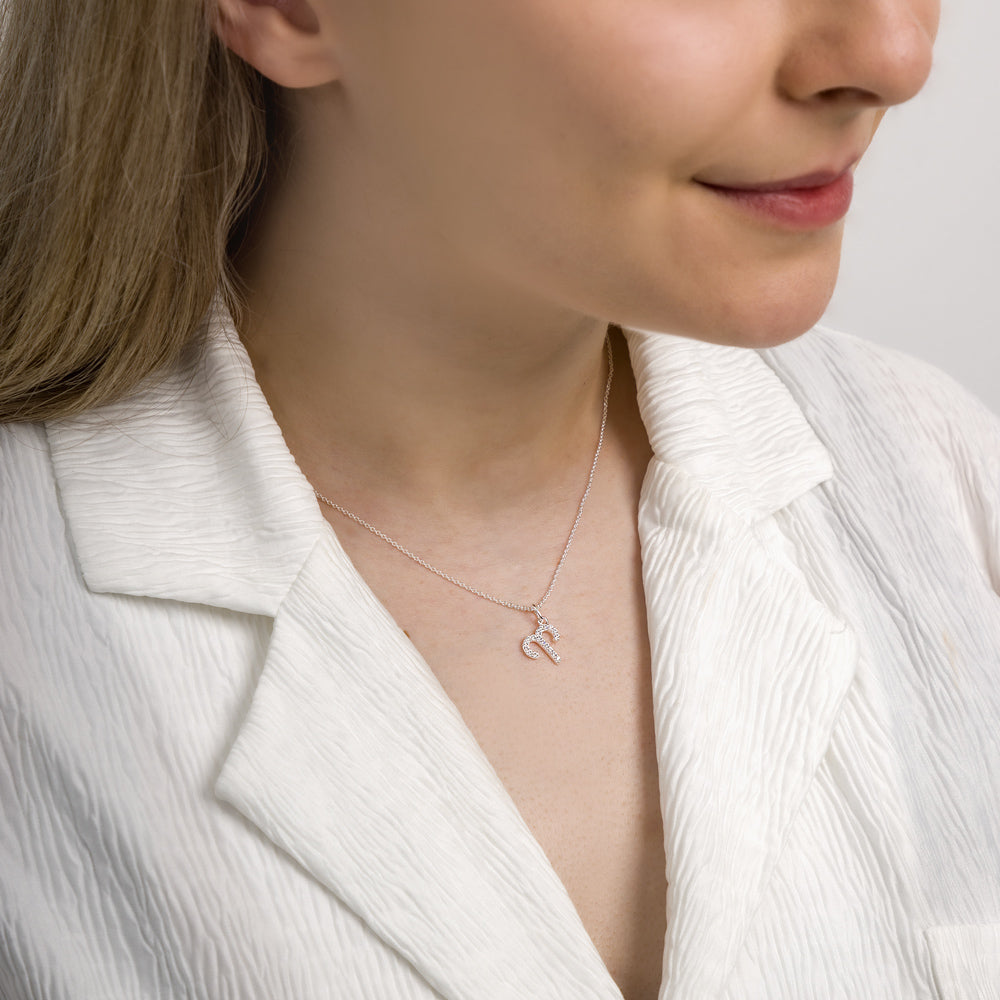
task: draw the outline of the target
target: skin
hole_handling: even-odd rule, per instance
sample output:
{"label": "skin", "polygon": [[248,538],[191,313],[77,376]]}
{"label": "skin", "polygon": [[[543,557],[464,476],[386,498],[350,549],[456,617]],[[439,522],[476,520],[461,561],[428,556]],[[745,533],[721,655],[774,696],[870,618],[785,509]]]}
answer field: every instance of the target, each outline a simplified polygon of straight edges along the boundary
{"label": "skin", "polygon": [[[504,421],[502,440],[490,440],[501,414],[511,417],[516,439],[538,441],[530,426],[552,428],[537,459],[565,452],[568,408],[580,414],[579,385],[600,365],[600,345],[607,320],[751,347],[773,344],[800,334],[817,319],[833,290],[842,227],[804,233],[768,226],[727,204],[699,181],[762,182],[847,166],[862,156],[884,108],[912,96],[928,74],[937,0],[635,0],[625,7],[611,0],[510,0],[502,4],[459,0],[222,0],[221,32],[231,46],[279,82],[297,88],[288,97],[297,135],[284,183],[274,183],[256,241],[243,264],[258,318],[249,332],[277,394],[302,397],[304,376],[315,388],[296,420],[317,436],[332,425],[368,438],[372,426],[398,428],[400,415],[434,414],[429,423],[418,417],[405,447],[365,441],[364,453],[427,465],[425,442],[441,421],[444,396],[464,414],[486,411],[452,461],[463,478],[473,454],[510,443],[512,427]],[[353,371],[388,390],[362,400],[342,383],[348,355]],[[319,412],[332,388],[347,394],[337,412]]]}
{"label": "skin", "polygon": [[[231,48],[285,88],[292,137],[283,168],[270,179],[258,225],[239,266],[249,292],[249,317],[241,333],[288,445],[312,484],[450,572],[517,601],[543,592],[572,521],[594,446],[604,379],[603,343],[609,321],[750,348],[780,343],[809,329],[829,301],[839,261],[842,224],[802,230],[776,224],[741,208],[707,185],[757,184],[847,168],[861,158],[885,109],[916,94],[928,74],[938,11],[934,0],[221,0],[217,31]],[[515,651],[527,622],[439,581],[354,525],[326,511],[350,557],[441,679],[565,883],[586,927],[628,1000],[656,997],[663,937],[664,866],[635,511],[649,451],[621,341],[605,451],[571,556],[546,611],[565,633],[572,669],[543,672]],[[439,638],[458,622],[464,630],[459,652]]]}

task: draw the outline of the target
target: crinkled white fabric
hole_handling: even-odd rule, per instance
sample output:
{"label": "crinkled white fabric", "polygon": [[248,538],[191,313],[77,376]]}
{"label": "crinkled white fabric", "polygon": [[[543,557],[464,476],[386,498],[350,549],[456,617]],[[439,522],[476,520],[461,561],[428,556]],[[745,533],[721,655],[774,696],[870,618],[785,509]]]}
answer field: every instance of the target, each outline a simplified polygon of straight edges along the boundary
{"label": "crinkled white fabric", "polygon": [[931,927],[926,934],[931,947],[935,977],[943,1000],[1000,1000],[1000,925],[980,926]]}
{"label": "crinkled white fabric", "polygon": [[[430,1000],[621,1000],[558,878],[435,677],[347,560],[282,440],[227,317],[214,315],[205,346],[172,377],[125,403],[57,424],[0,428],[0,999],[5,1000],[250,1000]],[[784,347],[757,353],[658,335],[628,334],[641,408],[654,450],[640,509],[669,893],[663,1000],[861,1000],[998,997],[1000,975],[1000,424],[942,374],[905,357],[841,335],[817,330]]]}

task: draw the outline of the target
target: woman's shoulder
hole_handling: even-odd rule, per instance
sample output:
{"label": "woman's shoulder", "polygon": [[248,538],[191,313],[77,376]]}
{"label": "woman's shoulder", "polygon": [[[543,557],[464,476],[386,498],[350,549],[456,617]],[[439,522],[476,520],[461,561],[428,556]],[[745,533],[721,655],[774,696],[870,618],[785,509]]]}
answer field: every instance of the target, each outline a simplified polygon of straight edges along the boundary
{"label": "woman's shoulder", "polygon": [[22,531],[30,525],[44,519],[45,512],[57,507],[49,446],[44,423],[0,423],[0,545],[15,530]]}
{"label": "woman's shoulder", "polygon": [[0,710],[13,704],[9,699],[19,691],[23,693],[44,666],[57,660],[65,665],[76,655],[86,617],[77,612],[86,595],[68,537],[53,470],[45,426],[40,423],[0,423]]}
{"label": "woman's shoulder", "polygon": [[793,396],[829,454],[834,467],[836,487],[845,502],[897,511],[914,532],[958,530],[995,586],[1000,590],[1000,419],[983,402],[938,367],[908,354],[858,337],[819,327],[797,340],[759,352]]}
{"label": "woman's shoulder", "polygon": [[1000,425],[1000,419],[980,400],[953,377],[935,365],[912,354],[851,334],[820,325],[815,327],[803,336],[780,346],[759,352],[778,374],[804,378],[825,376],[829,385],[838,389],[845,399],[873,409],[915,410],[922,419],[965,419],[997,429]]}
{"label": "woman's shoulder", "polygon": [[45,427],[42,423],[0,423],[0,599],[9,610],[16,601],[19,593],[27,600],[40,586],[47,588],[45,581],[58,574],[61,568],[72,568],[73,558],[66,538],[66,528],[59,500]]}
{"label": "woman's shoulder", "polygon": [[1000,475],[1000,418],[952,376],[918,357],[856,336],[819,326],[795,341],[759,352],[788,388],[822,437],[835,445],[840,438],[864,439],[868,447],[894,451],[929,462],[944,461],[950,466],[979,467],[997,483]]}

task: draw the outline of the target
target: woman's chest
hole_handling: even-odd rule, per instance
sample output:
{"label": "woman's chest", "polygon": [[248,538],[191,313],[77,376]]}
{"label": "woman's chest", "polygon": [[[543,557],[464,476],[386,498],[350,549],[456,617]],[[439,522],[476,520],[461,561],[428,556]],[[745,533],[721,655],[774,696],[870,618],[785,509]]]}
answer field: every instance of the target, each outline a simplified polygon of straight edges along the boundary
{"label": "woman's chest", "polygon": [[[666,880],[647,622],[635,515],[639,477],[611,476],[597,484],[587,518],[542,610],[554,629],[530,640],[538,624],[533,614],[504,607],[443,580],[364,533],[339,524],[346,547],[372,589],[424,659],[492,767],[561,882],[600,955],[627,1000],[653,1000],[661,980],[666,916]],[[475,544],[457,544],[443,561],[463,578],[490,582],[496,593],[522,601],[521,593],[550,573],[559,551],[525,555],[517,538],[495,532],[474,534]],[[465,549],[476,554],[467,569],[459,562]],[[523,649],[525,642],[538,658],[528,659]]]}
{"label": "woman's chest", "polygon": [[470,711],[471,727],[523,817],[563,883],[585,927],[626,1000],[654,1000],[661,978],[666,916],[665,858],[652,713],[647,690],[649,672],[632,663],[622,665],[621,675],[591,688],[526,699],[512,709],[520,714],[517,727],[499,726],[495,719]]}
{"label": "woman's chest", "polygon": [[[403,606],[392,609],[440,681],[564,885],[586,929],[627,1000],[654,1000],[661,980],[666,914],[666,878],[647,633],[641,590],[633,581],[605,579],[596,593],[569,586],[545,608],[559,632],[557,664],[544,654],[534,661],[524,656],[520,644],[534,626],[531,617],[479,601],[471,605],[457,592],[455,606],[428,613],[427,603],[411,618]],[[587,614],[574,613],[577,607],[593,609]]]}

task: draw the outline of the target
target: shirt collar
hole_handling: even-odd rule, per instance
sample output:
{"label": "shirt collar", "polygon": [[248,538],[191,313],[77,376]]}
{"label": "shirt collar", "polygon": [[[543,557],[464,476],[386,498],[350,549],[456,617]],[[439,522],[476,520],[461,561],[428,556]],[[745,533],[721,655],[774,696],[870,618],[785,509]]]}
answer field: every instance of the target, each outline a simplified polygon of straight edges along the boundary
{"label": "shirt collar", "polygon": [[640,410],[655,457],[666,465],[677,467],[749,522],[764,519],[833,475],[829,456],[789,391],[756,350],[711,344],[666,334],[629,331],[627,337],[637,385]]}
{"label": "shirt collar", "polygon": [[93,591],[160,597],[273,616],[316,541],[324,523],[311,489],[287,448],[254,376],[250,361],[227,313],[217,303],[208,317],[204,334],[172,373],[124,401],[46,425],[53,463],[64,513],[85,580]]}

